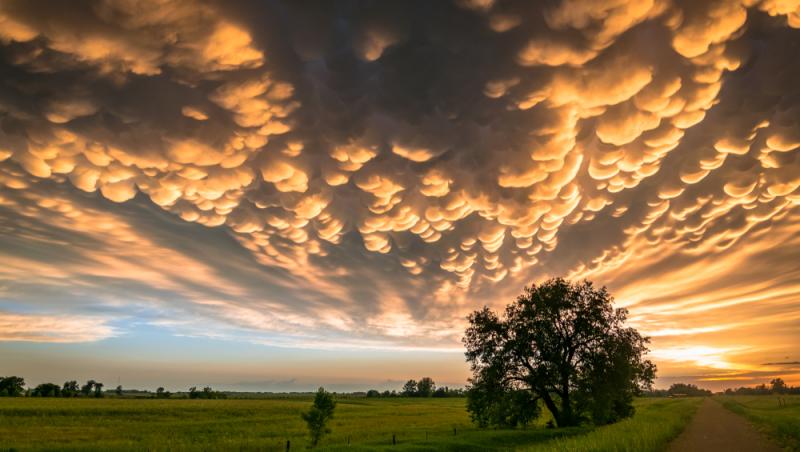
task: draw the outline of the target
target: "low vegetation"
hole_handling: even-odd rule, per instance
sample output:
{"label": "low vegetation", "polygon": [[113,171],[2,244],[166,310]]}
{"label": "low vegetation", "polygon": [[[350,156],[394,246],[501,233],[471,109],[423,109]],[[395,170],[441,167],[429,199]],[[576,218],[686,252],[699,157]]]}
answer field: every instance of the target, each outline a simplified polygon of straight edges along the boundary
{"label": "low vegetation", "polygon": [[775,392],[772,396],[759,396],[727,395],[721,396],[717,399],[728,409],[747,418],[776,441],[789,450],[800,450],[800,395],[787,395]]}
{"label": "low vegetation", "polygon": [[[230,399],[225,400],[88,398],[56,399],[28,398],[4,399],[0,405],[0,450],[145,450],[258,450],[285,451],[288,440],[292,450],[302,450],[310,445],[310,436],[300,413],[307,412],[313,399],[309,395],[302,397],[263,399]],[[700,399],[636,399],[636,416],[614,425],[599,427],[584,426],[559,429],[545,428],[551,418],[546,411],[535,423],[524,429],[480,429],[470,421],[465,398],[403,398],[373,399],[361,398],[337,398],[336,415],[328,424],[332,431],[320,440],[319,450],[430,450],[473,451],[497,448],[509,450],[557,450],[562,443],[582,451],[581,445],[604,444],[611,450],[659,450],[655,448],[629,448],[626,444],[657,444],[652,438],[668,438],[665,427],[674,428],[689,421],[692,411]],[[563,442],[572,437],[574,442]]]}

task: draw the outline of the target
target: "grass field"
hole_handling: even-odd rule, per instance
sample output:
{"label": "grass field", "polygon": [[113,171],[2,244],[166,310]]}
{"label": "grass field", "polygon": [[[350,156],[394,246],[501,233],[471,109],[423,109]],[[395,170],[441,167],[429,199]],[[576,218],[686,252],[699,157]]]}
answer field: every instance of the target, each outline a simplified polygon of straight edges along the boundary
{"label": "grass field", "polygon": [[[299,415],[310,406],[310,399],[196,400],[62,399],[0,398],[0,450],[145,450],[285,450],[287,438],[293,451],[307,447],[306,429]],[[549,419],[543,416],[538,425],[526,429],[508,430],[479,429],[470,423],[463,398],[446,399],[344,399],[338,401],[335,417],[331,425],[332,433],[324,438],[320,446],[321,450],[509,450],[576,450],[658,451],[684,428],[701,399],[642,399],[636,401],[637,413],[635,417],[614,425],[597,428],[546,429],[541,425]],[[396,437],[397,445],[392,447],[392,434]]]}
{"label": "grass field", "polygon": [[678,436],[692,418],[703,398],[686,398],[684,399],[642,399],[637,402],[637,412],[634,417],[609,426],[598,428],[584,435],[558,439],[530,449],[556,452],[575,451],[662,451],[670,441]]}
{"label": "grass field", "polygon": [[800,450],[800,396],[782,396],[786,403],[784,407],[779,405],[777,396],[722,396],[717,398],[726,408],[747,418],[780,444],[790,450]]}

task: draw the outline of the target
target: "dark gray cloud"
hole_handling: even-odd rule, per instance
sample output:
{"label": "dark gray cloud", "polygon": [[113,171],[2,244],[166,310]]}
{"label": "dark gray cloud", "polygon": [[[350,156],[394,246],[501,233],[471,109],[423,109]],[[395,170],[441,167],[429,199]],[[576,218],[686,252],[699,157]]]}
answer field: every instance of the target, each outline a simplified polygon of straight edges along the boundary
{"label": "dark gray cloud", "polygon": [[[554,274],[589,277],[610,285],[644,328],[659,338],[664,360],[724,365],[723,355],[757,364],[765,359],[741,355],[747,347],[773,353],[751,335],[746,344],[727,344],[703,335],[754,327],[745,317],[789,331],[798,321],[794,228],[800,185],[799,68],[794,62],[800,22],[797,1],[598,1],[310,2],[94,1],[70,4],[48,1],[5,1],[0,6],[0,206],[4,255],[14,263],[3,272],[4,309],[55,312],[60,298],[80,317],[125,310],[191,334],[245,335],[259,341],[309,345],[345,342],[361,346],[457,347],[464,315],[479,304],[501,304],[528,282]],[[746,258],[782,271],[748,272]],[[720,326],[703,315],[730,311],[730,322]],[[797,337],[786,332],[778,349]]]}

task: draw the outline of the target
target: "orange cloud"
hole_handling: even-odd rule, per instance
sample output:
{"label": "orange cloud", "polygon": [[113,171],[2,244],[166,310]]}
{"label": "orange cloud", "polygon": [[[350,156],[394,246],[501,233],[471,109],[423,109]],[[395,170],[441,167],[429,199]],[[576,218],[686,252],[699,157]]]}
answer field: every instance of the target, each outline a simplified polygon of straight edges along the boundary
{"label": "orange cloud", "polygon": [[[681,5],[665,1],[562,1],[537,9],[487,0],[440,6],[457,19],[447,28],[383,5],[319,17],[295,5],[251,11],[215,3],[154,0],[143,5],[92,1],[66,15],[11,0],[0,5],[1,65],[10,76],[0,102],[0,201],[7,229],[21,240],[55,240],[44,225],[98,243],[98,249],[77,248],[85,259],[35,273],[35,256],[9,258],[5,275],[62,287],[73,277],[114,278],[179,295],[200,318],[250,332],[273,332],[310,345],[353,334],[352,345],[447,348],[456,345],[465,314],[480,304],[501,305],[532,280],[563,273],[608,284],[669,365],[748,370],[763,355],[786,353],[797,311],[794,224],[800,199],[800,139],[794,58],[798,12],[796,2],[771,0],[746,3],[724,0]],[[177,222],[204,224],[247,256],[246,282],[214,270],[219,258],[192,255],[158,242],[117,212],[143,204],[172,213]],[[283,302],[253,281],[263,278],[284,295],[296,289],[303,299]],[[285,34],[262,28],[246,13],[288,24]],[[759,324],[782,331],[769,341],[758,339]],[[740,345],[722,339],[728,333],[742,339]],[[772,271],[753,270],[752,260]],[[118,204],[102,204],[91,193]]]}

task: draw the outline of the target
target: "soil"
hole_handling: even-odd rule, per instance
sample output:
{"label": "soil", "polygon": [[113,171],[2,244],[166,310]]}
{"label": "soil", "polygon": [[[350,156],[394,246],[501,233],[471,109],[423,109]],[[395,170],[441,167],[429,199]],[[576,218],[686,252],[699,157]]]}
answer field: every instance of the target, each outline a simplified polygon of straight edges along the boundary
{"label": "soil", "polygon": [[667,450],[671,452],[780,452],[783,450],[767,439],[752,426],[748,421],[724,408],[719,403],[707,398],[698,410],[694,418],[678,438],[672,442]]}

